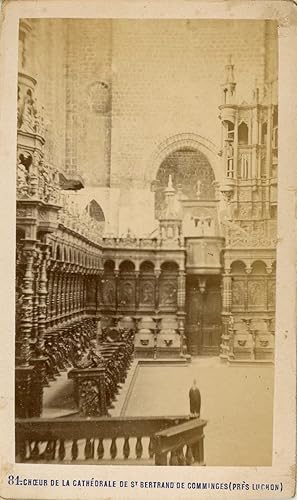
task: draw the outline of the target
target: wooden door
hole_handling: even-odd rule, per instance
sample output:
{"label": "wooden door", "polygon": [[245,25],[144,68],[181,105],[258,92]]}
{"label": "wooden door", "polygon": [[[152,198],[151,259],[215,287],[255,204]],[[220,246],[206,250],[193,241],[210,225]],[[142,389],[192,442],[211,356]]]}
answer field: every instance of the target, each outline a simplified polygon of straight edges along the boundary
{"label": "wooden door", "polygon": [[187,306],[186,310],[187,314],[186,319],[186,334],[188,346],[188,350],[191,355],[218,355],[220,349],[221,327],[221,302],[220,279],[216,276],[209,276],[206,281],[206,288],[204,294],[199,290],[198,277],[190,277],[187,282],[186,301]]}

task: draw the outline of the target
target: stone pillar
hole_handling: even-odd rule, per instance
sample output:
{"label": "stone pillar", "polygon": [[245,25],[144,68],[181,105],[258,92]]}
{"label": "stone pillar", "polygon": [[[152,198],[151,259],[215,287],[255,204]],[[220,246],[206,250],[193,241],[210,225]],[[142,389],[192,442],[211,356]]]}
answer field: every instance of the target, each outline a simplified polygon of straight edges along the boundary
{"label": "stone pillar", "polygon": [[159,308],[159,286],[161,270],[159,269],[155,269],[155,312],[157,315]]}
{"label": "stone pillar", "polygon": [[186,288],[186,274],[184,270],[179,270],[177,282],[177,302],[178,310],[177,312],[178,326],[180,334],[180,347],[182,355],[186,354],[187,350],[186,341],[184,332],[185,316],[186,315],[185,310]]}
{"label": "stone pillar", "polygon": [[39,320],[39,287],[40,269],[42,258],[40,249],[37,249],[33,267],[33,306],[32,329],[32,340],[37,341],[38,336]]}
{"label": "stone pillar", "polygon": [[70,306],[70,276],[71,278],[70,270],[70,266],[72,265],[68,265],[67,268],[66,276],[65,293],[65,312],[68,317],[71,307]]}
{"label": "stone pillar", "polygon": [[66,280],[65,265],[64,263],[62,267],[61,280],[61,315],[63,319],[64,319],[66,311]]}
{"label": "stone pillar", "polygon": [[229,322],[231,314],[232,300],[232,277],[230,272],[225,272],[222,277],[222,324],[221,349],[220,356],[221,360],[226,361],[228,358],[231,346],[230,345],[229,326]]}
{"label": "stone pillar", "polygon": [[81,278],[81,282],[80,299],[80,308],[84,315],[85,309],[85,303],[84,299],[85,295],[85,279],[86,271],[84,268],[83,274]]}
{"label": "stone pillar", "polygon": [[185,302],[186,282],[186,275],[184,270],[180,270],[178,276],[177,284],[178,286],[177,295],[177,299],[178,311],[184,312],[185,310]]}
{"label": "stone pillar", "polygon": [[55,264],[52,268],[52,289],[51,302],[51,306],[52,320],[54,320],[56,316],[56,306],[57,286],[57,279],[56,268]]}
{"label": "stone pillar", "polygon": [[117,269],[116,268],[114,272],[115,278],[115,308],[117,313],[118,308],[118,304],[119,296],[118,298],[119,281],[119,270]]}
{"label": "stone pillar", "polygon": [[31,352],[30,343],[32,331],[33,309],[33,283],[34,279],[33,272],[33,266],[35,254],[35,240],[25,240],[22,257],[24,262],[25,270],[22,285],[21,294],[20,329],[18,338],[16,340],[16,373],[15,384],[16,418],[25,418],[30,416],[30,403],[31,387],[33,368],[30,364],[31,358]]}
{"label": "stone pillar", "polygon": [[140,273],[139,271],[135,271],[135,308],[136,310],[139,308],[140,294]]}
{"label": "stone pillar", "polygon": [[40,244],[40,268],[38,294],[39,298],[38,303],[38,335],[35,348],[35,354],[31,361],[34,368],[32,375],[31,388],[30,415],[33,417],[40,417],[42,412],[43,402],[43,387],[45,383],[46,356],[44,354],[44,340],[46,328],[47,304],[47,297],[48,293],[47,286],[48,281],[47,272],[48,248],[46,244]]}
{"label": "stone pillar", "polygon": [[33,314],[33,283],[34,279],[33,270],[33,265],[35,254],[34,243],[29,241],[25,241],[23,255],[25,266],[25,270],[22,287],[21,323],[21,334],[19,339],[17,339],[17,351],[16,355],[17,365],[22,366],[29,366],[30,362],[30,343],[32,330]]}
{"label": "stone pillar", "polygon": [[47,268],[48,252],[47,245],[43,244],[41,248],[42,256],[40,266],[39,286],[38,291],[39,298],[38,315],[38,321],[39,325],[38,332],[38,336],[36,346],[36,355],[42,355],[44,348],[44,338],[46,325],[47,307],[47,297],[48,293],[47,286],[48,281],[47,274]]}

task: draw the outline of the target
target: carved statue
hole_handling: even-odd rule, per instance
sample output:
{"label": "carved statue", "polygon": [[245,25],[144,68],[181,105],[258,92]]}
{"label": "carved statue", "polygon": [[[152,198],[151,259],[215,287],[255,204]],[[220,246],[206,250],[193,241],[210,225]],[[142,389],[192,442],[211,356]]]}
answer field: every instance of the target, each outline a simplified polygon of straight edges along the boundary
{"label": "carved statue", "polygon": [[23,110],[21,114],[21,129],[25,132],[29,132],[34,133],[35,117],[37,112],[34,103],[34,102],[30,88],[24,98],[23,106]]}
{"label": "carved statue", "polygon": [[26,168],[21,161],[18,162],[17,171],[17,189],[18,195],[22,196],[28,192],[28,173]]}
{"label": "carved statue", "polygon": [[103,359],[98,350],[96,341],[91,341],[89,350],[80,360],[75,363],[75,367],[80,369],[93,368],[97,368],[103,365]]}

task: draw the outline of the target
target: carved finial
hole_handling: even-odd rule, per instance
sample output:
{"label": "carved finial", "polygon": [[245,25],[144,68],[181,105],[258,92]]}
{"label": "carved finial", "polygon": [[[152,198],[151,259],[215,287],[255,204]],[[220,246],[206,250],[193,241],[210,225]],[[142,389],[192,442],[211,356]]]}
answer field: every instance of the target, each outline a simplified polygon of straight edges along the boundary
{"label": "carved finial", "polygon": [[234,65],[232,61],[232,55],[229,55],[228,58],[227,65],[225,66],[226,72],[226,83],[234,83]]}

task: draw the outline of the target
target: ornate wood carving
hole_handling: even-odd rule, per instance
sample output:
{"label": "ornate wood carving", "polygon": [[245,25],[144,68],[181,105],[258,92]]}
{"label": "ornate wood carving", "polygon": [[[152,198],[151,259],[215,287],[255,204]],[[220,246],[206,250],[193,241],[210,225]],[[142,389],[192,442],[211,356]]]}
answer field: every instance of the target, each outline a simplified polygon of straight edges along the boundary
{"label": "ornate wood carving", "polygon": [[274,308],[275,306],[275,299],[276,285],[275,280],[268,280],[267,287],[267,291],[268,305],[270,308]]}
{"label": "ornate wood carving", "polygon": [[249,280],[248,283],[248,305],[251,306],[264,306],[265,304],[265,284],[264,280]]}
{"label": "ornate wood carving", "polygon": [[234,279],[232,285],[232,305],[235,306],[244,306],[245,302],[245,294],[246,282],[243,280],[239,280],[235,278]]}
{"label": "ornate wood carving", "polygon": [[116,289],[114,279],[108,278],[110,279],[105,279],[103,285],[103,301],[105,305],[115,305],[115,298],[116,292],[115,294]]}
{"label": "ornate wood carving", "polygon": [[118,303],[119,307],[124,307],[131,306],[135,305],[135,280],[126,280],[120,279],[119,283],[118,296]]}
{"label": "ornate wood carving", "polygon": [[153,279],[149,280],[148,279],[144,280],[140,280],[140,304],[146,306],[154,306],[155,302],[155,284]]}
{"label": "ornate wood carving", "polygon": [[177,302],[177,284],[176,279],[161,278],[160,283],[160,302],[159,302],[161,306],[176,306]]}

